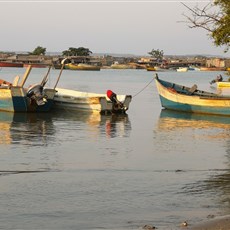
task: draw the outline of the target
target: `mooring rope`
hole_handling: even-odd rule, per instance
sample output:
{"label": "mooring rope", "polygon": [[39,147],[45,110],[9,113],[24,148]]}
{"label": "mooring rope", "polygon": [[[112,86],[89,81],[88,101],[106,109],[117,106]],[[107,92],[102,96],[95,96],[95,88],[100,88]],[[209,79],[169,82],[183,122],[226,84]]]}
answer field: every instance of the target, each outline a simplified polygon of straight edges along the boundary
{"label": "mooring rope", "polygon": [[147,85],[134,95],[132,97],[134,98],[135,97],[146,89],[154,80],[154,77]]}

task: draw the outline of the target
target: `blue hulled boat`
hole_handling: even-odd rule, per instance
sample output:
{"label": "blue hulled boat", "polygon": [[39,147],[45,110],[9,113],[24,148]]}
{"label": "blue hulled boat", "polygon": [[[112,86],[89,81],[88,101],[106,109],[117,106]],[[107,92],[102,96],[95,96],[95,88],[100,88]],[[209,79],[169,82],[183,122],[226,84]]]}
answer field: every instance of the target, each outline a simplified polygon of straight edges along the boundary
{"label": "blue hulled boat", "polygon": [[230,96],[225,95],[221,95],[209,92],[204,91],[197,89],[197,85],[193,85],[192,87],[188,87],[159,79],[158,75],[156,75],[155,80],[157,88],[159,94],[162,107],[173,110],[194,113],[210,114],[230,116]]}
{"label": "blue hulled boat", "polygon": [[26,71],[20,83],[19,80],[19,76],[15,77],[13,84],[4,80],[0,80],[0,111],[15,112],[44,112],[48,111],[52,108],[53,104],[53,99],[56,92],[55,88],[44,88],[47,81],[48,74],[50,70],[50,67],[46,75],[43,79],[41,83],[35,84],[28,88],[25,88],[24,85],[26,81],[31,70],[31,65],[26,70]]}

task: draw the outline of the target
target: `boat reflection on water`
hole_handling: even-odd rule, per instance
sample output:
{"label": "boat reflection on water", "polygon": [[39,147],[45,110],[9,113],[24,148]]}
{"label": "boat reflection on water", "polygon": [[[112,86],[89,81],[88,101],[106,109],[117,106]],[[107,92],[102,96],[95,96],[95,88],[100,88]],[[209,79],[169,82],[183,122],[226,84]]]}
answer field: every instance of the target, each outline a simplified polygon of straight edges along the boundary
{"label": "boat reflection on water", "polygon": [[45,113],[16,113],[0,112],[0,127],[4,126],[8,128],[5,129],[5,137],[0,143],[1,144],[12,144],[16,145],[20,144],[30,146],[30,145],[37,146],[43,146],[52,140],[55,132],[54,126],[52,122],[52,118],[49,114]]}
{"label": "boat reflection on water", "polygon": [[131,129],[131,123],[129,119],[127,114],[117,114],[103,115],[97,112],[81,111],[76,111],[66,110],[64,114],[58,111],[57,111],[52,115],[56,118],[54,119],[59,119],[63,120],[63,119],[68,122],[69,121],[79,123],[79,122],[85,124],[90,131],[91,135],[96,136],[105,136],[110,138],[119,137],[128,137],[130,133]]}
{"label": "boat reflection on water", "polygon": [[[201,132],[210,138],[213,137],[218,138],[229,138],[230,136],[229,130],[230,128],[230,117],[224,116],[212,115],[202,114],[190,113],[173,111],[173,110],[162,109],[160,115],[160,117],[158,123],[158,128],[159,132],[164,131],[176,131],[184,129],[192,129],[190,130],[198,129],[205,132]],[[206,132],[204,131],[208,129],[215,129],[216,132]]]}
{"label": "boat reflection on water", "polygon": [[[230,117],[187,113],[172,111],[173,110],[162,109],[157,126],[157,134],[162,134],[158,139],[164,136],[164,145],[167,139],[169,147],[173,146],[178,151],[183,153],[178,158],[185,155],[183,166],[184,166],[186,160],[190,159],[190,164],[188,162],[186,174],[192,176],[199,175],[192,180],[187,179],[188,182],[181,188],[180,193],[184,193],[193,197],[202,197],[200,204],[206,199],[206,203],[210,204],[211,207],[204,205],[200,207],[204,212],[215,214],[206,217],[211,218],[217,215],[228,215],[230,211],[230,131]],[[224,157],[224,164],[221,163]],[[185,154],[187,153],[191,153],[191,155]],[[197,158],[199,161],[193,160]],[[199,148],[202,151],[197,151]],[[161,148],[163,145],[161,142]],[[197,152],[197,155],[193,153]],[[178,149],[176,144],[178,144]]]}
{"label": "boat reflection on water", "polygon": [[102,116],[102,120],[105,124],[106,136],[111,138],[118,137],[128,137],[130,133],[131,129],[131,124],[128,118],[128,115],[126,114],[122,114],[120,115],[112,115],[108,120],[108,116]]}
{"label": "boat reflection on water", "polygon": [[11,139],[10,131],[12,120],[13,122],[13,118],[14,114],[13,113],[1,112],[0,115],[0,136],[1,136],[0,140],[0,144],[10,144],[12,140]]}
{"label": "boat reflection on water", "polygon": [[0,133],[1,137],[0,141],[0,145],[7,144],[18,144],[38,146],[42,146],[54,143],[55,144],[57,140],[55,138],[60,139],[61,131],[63,135],[71,129],[74,131],[79,130],[87,130],[87,135],[95,137],[98,136],[105,136],[110,138],[119,137],[126,137],[130,135],[131,125],[127,114],[121,115],[102,115],[98,113],[82,112],[71,112],[65,111],[65,113],[57,112],[56,111],[52,113],[18,113],[0,112]]}

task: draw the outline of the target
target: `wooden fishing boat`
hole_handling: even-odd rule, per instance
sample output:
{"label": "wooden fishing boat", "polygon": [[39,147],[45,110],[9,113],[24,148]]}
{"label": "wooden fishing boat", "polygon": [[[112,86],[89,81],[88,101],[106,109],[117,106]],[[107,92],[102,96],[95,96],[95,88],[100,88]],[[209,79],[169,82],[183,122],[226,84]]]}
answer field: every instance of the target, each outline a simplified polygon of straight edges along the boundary
{"label": "wooden fishing boat", "polygon": [[221,82],[216,82],[217,87],[220,88],[229,88],[230,86],[230,81],[219,81]]}
{"label": "wooden fishing boat", "polygon": [[146,69],[147,71],[151,71],[162,72],[171,71],[169,69],[158,67],[160,66],[147,66]]}
{"label": "wooden fishing boat", "polygon": [[15,67],[20,68],[18,67],[23,67],[23,63],[15,62],[4,61],[0,61],[0,67]]}
{"label": "wooden fishing boat", "polygon": [[147,66],[146,69],[148,71],[156,71],[156,68],[153,66]]}
{"label": "wooden fishing boat", "polygon": [[218,88],[229,88],[230,86],[230,81],[224,81],[222,75],[220,74],[221,75],[217,75],[217,77],[211,81],[210,80],[210,85],[214,84],[215,83]]}
{"label": "wooden fishing boat", "polygon": [[69,64],[65,64],[65,69],[74,70],[79,70],[94,71],[100,71],[101,67],[99,66],[87,64],[79,63],[81,64],[77,64],[67,63]]}
{"label": "wooden fishing boat", "polygon": [[31,71],[32,67],[28,66],[21,81],[19,76],[16,76],[13,83],[8,82],[4,80],[0,80],[0,111],[15,112],[47,112],[52,108],[53,104],[53,99],[56,92],[55,88],[45,88],[46,83],[51,66],[48,70],[47,74],[42,79],[41,83],[37,83],[32,85],[28,87],[25,87],[25,84]]}
{"label": "wooden fishing boat", "polygon": [[80,110],[87,111],[98,112],[102,114],[123,114],[129,109],[129,105],[131,101],[132,97],[131,95],[117,95],[108,89],[107,94],[102,94],[83,92],[79,91],[60,88],[56,88],[57,91],[54,97],[54,109],[71,110]]}
{"label": "wooden fishing boat", "polygon": [[156,74],[155,80],[157,88],[159,94],[162,107],[173,110],[195,113],[211,114],[220,115],[230,116],[230,96],[217,94],[200,90],[198,90],[196,85],[189,87],[184,86],[169,82],[159,79]]}

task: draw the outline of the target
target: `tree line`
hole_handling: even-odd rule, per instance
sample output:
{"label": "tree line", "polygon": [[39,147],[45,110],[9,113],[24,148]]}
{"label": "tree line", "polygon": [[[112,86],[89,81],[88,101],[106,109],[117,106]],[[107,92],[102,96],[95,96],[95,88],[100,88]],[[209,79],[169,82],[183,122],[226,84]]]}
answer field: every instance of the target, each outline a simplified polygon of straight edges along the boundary
{"label": "tree line", "polygon": [[[87,48],[81,47],[77,48],[71,47],[67,50],[62,51],[62,55],[65,56],[88,56],[93,53]],[[45,55],[46,53],[46,48],[39,46],[37,46],[34,50],[34,51],[28,53],[31,55]]]}

